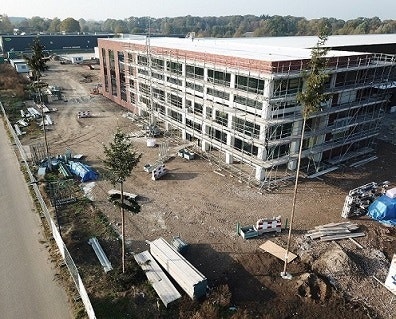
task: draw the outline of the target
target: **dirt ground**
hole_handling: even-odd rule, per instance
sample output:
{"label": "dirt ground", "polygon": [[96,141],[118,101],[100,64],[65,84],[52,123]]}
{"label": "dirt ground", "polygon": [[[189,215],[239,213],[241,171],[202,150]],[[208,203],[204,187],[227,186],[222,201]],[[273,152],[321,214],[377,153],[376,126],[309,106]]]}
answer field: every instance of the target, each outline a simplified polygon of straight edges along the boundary
{"label": "dirt ground", "polygon": [[[125,191],[139,195],[140,214],[127,214],[126,225],[127,248],[129,253],[139,252],[148,248],[147,241],[162,237],[170,241],[174,236],[179,236],[191,245],[185,257],[207,277],[210,287],[225,283],[230,286],[234,306],[247,309],[252,318],[368,318],[395,318],[396,302],[391,293],[378,283],[372,276],[385,280],[391,258],[396,252],[396,232],[394,228],[387,228],[365,217],[353,220],[366,235],[356,240],[365,248],[361,249],[349,240],[328,243],[309,241],[303,237],[309,229],[322,224],[346,221],[340,216],[345,198],[349,190],[369,182],[390,181],[392,186],[396,186],[396,175],[394,167],[396,147],[391,141],[378,140],[378,159],[358,168],[346,167],[315,179],[302,179],[299,188],[291,249],[299,257],[288,265],[287,271],[294,275],[292,280],[281,279],[284,262],[259,249],[260,245],[269,239],[286,248],[287,229],[280,234],[271,233],[255,239],[245,240],[236,234],[236,224],[252,225],[260,218],[282,215],[283,225],[290,217],[293,185],[287,185],[271,192],[260,193],[257,188],[238,181],[238,177],[224,171],[219,174],[216,166],[201,157],[188,161],[177,156],[177,151],[183,142],[171,137],[156,138],[157,144],[166,143],[169,147],[170,160],[165,163],[169,173],[160,180],[152,181],[149,174],[142,167],[159,159],[160,147],[148,148],[144,137],[134,137],[134,146],[142,153],[141,161],[125,184]],[[141,128],[140,123],[125,117],[125,110],[100,95],[90,94],[92,87],[99,82],[99,71],[76,65],[62,65],[51,60],[50,68],[42,79],[49,84],[61,87],[64,101],[54,101],[48,105],[58,110],[50,115],[54,123],[47,134],[51,155],[64,154],[68,148],[75,154],[84,154],[88,163],[100,171],[104,143],[108,144],[117,126],[127,133],[138,132]],[[120,225],[120,213],[107,199],[107,191],[113,187],[107,181],[99,179],[89,194],[97,205],[107,216],[117,230]],[[89,118],[77,118],[78,111],[89,111],[93,116]],[[23,144],[34,143],[26,137]],[[87,77],[93,81],[86,83]]]}

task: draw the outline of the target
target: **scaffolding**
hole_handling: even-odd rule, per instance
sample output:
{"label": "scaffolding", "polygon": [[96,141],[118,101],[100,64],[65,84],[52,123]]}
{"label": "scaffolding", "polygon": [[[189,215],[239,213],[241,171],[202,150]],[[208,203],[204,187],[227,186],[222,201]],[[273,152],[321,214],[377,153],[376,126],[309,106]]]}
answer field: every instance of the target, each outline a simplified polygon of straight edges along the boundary
{"label": "scaffolding", "polygon": [[[297,102],[297,94],[303,90],[303,75],[309,60],[265,62],[260,63],[255,68],[243,61],[227,60],[220,57],[175,49],[152,46],[148,35],[144,44],[127,44],[125,48],[129,58],[125,66],[127,90],[136,96],[131,103],[139,110],[139,114],[149,125],[162,124],[165,135],[195,142],[194,152],[215,163],[216,167],[249,184],[254,184],[261,190],[270,190],[294,178],[299,144],[301,139],[302,117],[301,106]],[[326,173],[349,161],[358,161],[375,152],[375,140],[388,98],[389,82],[396,79],[394,68],[396,57],[382,54],[361,54],[348,57],[344,56],[328,58],[329,83],[325,89],[330,98],[307,121],[303,144],[302,174],[308,177]]]}

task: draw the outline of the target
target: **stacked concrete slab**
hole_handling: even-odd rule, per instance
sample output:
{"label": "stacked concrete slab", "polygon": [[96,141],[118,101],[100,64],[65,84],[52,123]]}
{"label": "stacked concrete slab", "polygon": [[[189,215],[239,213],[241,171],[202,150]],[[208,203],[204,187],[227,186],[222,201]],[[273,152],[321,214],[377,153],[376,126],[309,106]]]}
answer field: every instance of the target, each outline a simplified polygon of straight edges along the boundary
{"label": "stacked concrete slab", "polygon": [[178,284],[188,295],[192,299],[197,299],[205,296],[207,289],[207,278],[201,273],[178,252],[166,241],[162,237],[150,242],[150,253],[165,270]]}

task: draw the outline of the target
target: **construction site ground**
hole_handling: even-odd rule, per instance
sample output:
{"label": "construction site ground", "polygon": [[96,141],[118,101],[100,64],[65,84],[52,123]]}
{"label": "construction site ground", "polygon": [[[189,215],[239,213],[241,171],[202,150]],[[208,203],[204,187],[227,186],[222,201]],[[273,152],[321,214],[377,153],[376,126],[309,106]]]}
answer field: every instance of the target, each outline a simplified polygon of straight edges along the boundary
{"label": "construction site ground", "polygon": [[[366,236],[356,239],[364,248],[357,247],[352,241],[344,240],[333,242],[308,241],[304,236],[313,227],[329,223],[347,221],[341,217],[342,206],[349,190],[369,182],[389,180],[392,187],[396,186],[395,151],[394,118],[387,126],[387,140],[378,140],[378,159],[356,168],[344,167],[315,179],[300,179],[290,250],[299,257],[287,265],[287,271],[294,277],[290,280],[281,279],[284,262],[258,248],[268,239],[286,248],[287,228],[280,233],[269,233],[253,239],[245,240],[236,234],[236,225],[253,225],[257,219],[281,215],[283,224],[290,223],[293,189],[292,183],[267,192],[239,180],[238,176],[197,155],[195,159],[190,161],[177,156],[177,151],[187,143],[171,135],[156,138],[157,145],[167,145],[169,158],[165,163],[169,173],[155,182],[143,169],[144,165],[155,163],[159,158],[161,147],[147,147],[146,137],[133,137],[132,141],[143,157],[124,185],[125,191],[138,195],[141,212],[137,214],[126,213],[127,250],[130,254],[148,249],[147,241],[162,237],[169,240],[178,235],[190,245],[185,257],[207,277],[211,288],[226,283],[231,289],[233,306],[247,309],[252,318],[376,318],[394,318],[396,311],[396,300],[373,276],[384,282],[391,259],[396,252],[396,231],[366,217],[360,217],[351,221],[359,225]],[[65,154],[68,149],[74,154],[82,154],[93,168],[102,171],[103,145],[108,145],[117,127],[131,135],[142,130],[142,122],[125,117],[126,110],[98,94],[91,94],[93,88],[99,81],[98,65],[93,69],[80,65],[63,65],[51,60],[49,70],[44,74],[43,81],[62,88],[62,100],[53,102],[48,105],[58,110],[50,114],[54,123],[46,133],[51,155]],[[107,192],[114,187],[102,177],[86,192],[101,211],[105,213],[116,230],[120,232],[121,218],[119,210],[109,202]],[[25,135],[21,142],[26,145],[38,142]],[[89,111],[90,117],[78,118],[77,113]]]}

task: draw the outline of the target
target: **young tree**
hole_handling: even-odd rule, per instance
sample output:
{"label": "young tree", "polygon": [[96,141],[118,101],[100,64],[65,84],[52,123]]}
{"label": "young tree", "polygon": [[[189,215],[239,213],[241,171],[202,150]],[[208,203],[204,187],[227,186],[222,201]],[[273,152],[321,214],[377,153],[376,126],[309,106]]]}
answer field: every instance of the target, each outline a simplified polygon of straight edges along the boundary
{"label": "young tree", "polygon": [[41,43],[38,37],[36,37],[30,47],[31,51],[32,51],[31,55],[25,55],[24,57],[27,62],[27,64],[32,72],[32,78],[38,82],[39,82],[42,72],[44,72],[46,68],[46,62],[44,58],[44,52],[45,46],[41,44]]}
{"label": "young tree", "polygon": [[320,108],[321,104],[326,101],[329,97],[325,92],[325,85],[328,75],[325,71],[327,61],[326,56],[329,48],[323,46],[327,40],[327,30],[322,26],[317,44],[311,51],[311,58],[306,72],[304,78],[304,88],[302,92],[297,95],[297,101],[301,104],[302,108],[303,121],[302,125],[300,145],[298,155],[295,182],[293,194],[292,209],[289,227],[289,231],[287,243],[285,260],[283,273],[281,273],[282,277],[287,278],[292,277],[287,272],[287,267],[290,245],[292,228],[294,219],[299,175],[304,139],[304,133],[307,119]]}
{"label": "young tree", "polygon": [[[45,59],[44,58],[44,52],[45,46],[41,44],[39,39],[37,36],[30,47],[32,52],[31,55],[25,55],[24,58],[26,60],[29,67],[32,73],[33,83],[33,87],[38,95],[40,105],[41,103],[41,87],[40,80],[42,73],[47,68]],[[43,108],[41,108],[41,114],[43,125],[45,148],[47,163],[48,168],[51,170],[51,162],[49,156],[49,152],[46,131],[44,116]]]}
{"label": "young tree", "polygon": [[124,200],[123,185],[126,180],[126,178],[130,176],[133,169],[138,163],[141,157],[135,150],[132,143],[129,141],[127,136],[119,129],[116,130],[113,141],[109,143],[109,146],[104,145],[104,150],[105,158],[103,162],[109,173],[109,179],[113,185],[120,184],[121,200],[120,208],[121,208],[122,232],[122,271],[125,272],[125,227]]}

